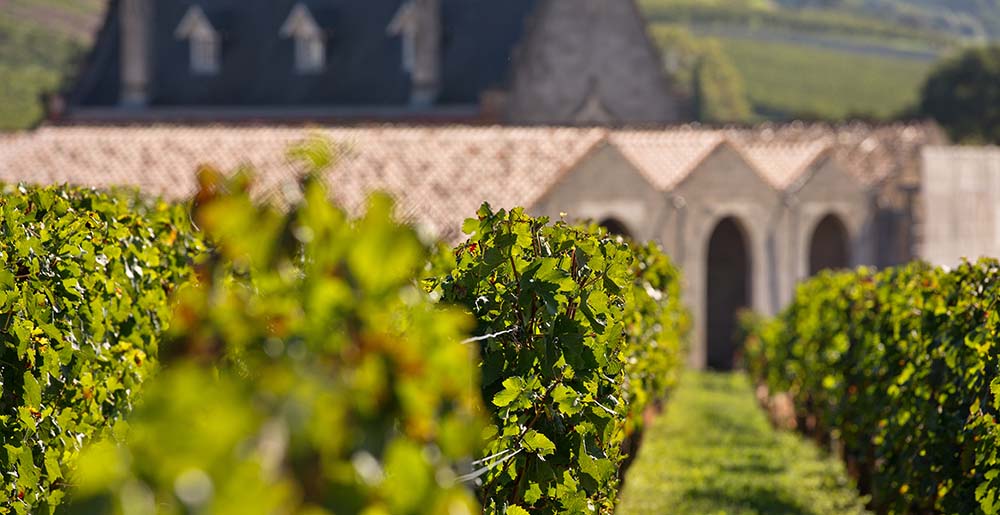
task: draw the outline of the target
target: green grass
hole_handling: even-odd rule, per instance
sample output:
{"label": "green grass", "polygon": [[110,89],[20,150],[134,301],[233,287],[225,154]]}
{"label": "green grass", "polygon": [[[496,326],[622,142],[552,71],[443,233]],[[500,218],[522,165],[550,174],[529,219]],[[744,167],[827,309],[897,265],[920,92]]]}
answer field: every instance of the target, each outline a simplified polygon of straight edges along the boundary
{"label": "green grass", "polygon": [[43,93],[58,90],[63,78],[72,74],[85,46],[74,36],[43,27],[30,20],[23,20],[0,12],[0,101],[0,131],[28,128],[38,123],[44,113],[40,98]]}
{"label": "green grass", "polygon": [[8,0],[12,5],[29,7],[55,9],[84,15],[91,17],[103,11],[107,0]]}
{"label": "green grass", "polygon": [[842,465],[796,434],[774,430],[757,404],[747,378],[742,374],[717,374],[688,372],[667,406],[667,412],[650,427],[636,460],[628,472],[619,515],[722,515],[844,515],[865,513],[863,503],[848,480]]}
{"label": "green grass", "polygon": [[24,24],[35,26],[56,35],[67,36],[82,42],[88,41],[99,23],[107,0],[5,0],[4,10],[9,16],[17,19]]}
{"label": "green grass", "polygon": [[840,119],[851,116],[883,118],[895,116],[917,103],[923,82],[934,63],[926,61],[870,55],[778,42],[768,42],[731,38],[720,38],[724,48],[744,78],[748,96],[756,111],[766,117],[786,118],[799,116],[813,118]]}
{"label": "green grass", "polygon": [[855,2],[840,2],[835,9],[789,8],[780,4],[794,4],[797,0],[638,0],[655,33],[663,27],[685,27],[696,33],[718,39],[743,78],[747,95],[756,115],[753,119],[790,119],[799,118],[837,120],[856,117],[878,119],[894,118],[905,113],[916,104],[923,81],[933,65],[933,56],[945,54],[958,47],[958,38],[953,34],[897,22],[890,17],[874,16]]}
{"label": "green grass", "polygon": [[847,38],[879,39],[888,42],[918,42],[925,45],[948,46],[953,42],[953,36],[926,29],[915,29],[903,23],[893,23],[878,17],[860,14],[843,9],[790,9],[781,7],[771,0],[638,0],[649,21],[660,23],[679,23],[691,26],[720,26],[787,30],[817,35],[834,35]]}
{"label": "green grass", "polygon": [[44,111],[40,96],[43,92],[56,90],[60,82],[60,76],[58,72],[37,66],[23,66],[17,67],[0,64],[0,92],[0,131],[9,131],[27,128],[36,124],[44,116]]}
{"label": "green grass", "polygon": [[914,38],[940,42],[988,35],[995,39],[1000,36],[1000,4],[994,0],[639,0],[647,15],[659,21],[738,25],[758,24],[776,28],[788,28],[816,33],[823,32],[891,37]]}

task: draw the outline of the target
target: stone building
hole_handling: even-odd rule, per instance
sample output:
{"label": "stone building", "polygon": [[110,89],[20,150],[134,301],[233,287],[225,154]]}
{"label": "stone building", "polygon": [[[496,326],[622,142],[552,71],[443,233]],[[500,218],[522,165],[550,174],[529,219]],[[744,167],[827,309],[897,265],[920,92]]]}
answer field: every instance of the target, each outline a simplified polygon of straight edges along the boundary
{"label": "stone building", "polygon": [[372,190],[385,190],[397,199],[399,216],[424,227],[428,233],[454,242],[462,222],[485,201],[500,209],[521,206],[538,215],[592,220],[641,240],[657,240],[682,268],[686,282],[685,297],[695,317],[691,364],[700,367],[729,368],[739,353],[732,339],[736,312],[745,307],[772,314],[790,300],[796,283],[822,269],[866,264],[891,265],[914,258],[907,240],[914,210],[902,179],[919,174],[920,149],[940,137],[935,127],[920,125],[867,126],[860,124],[836,126],[793,124],[716,130],[682,126],[649,130],[551,127],[415,127],[337,128],[157,126],[145,128],[111,127],[44,127],[30,134],[0,139],[0,182],[71,183],[97,187],[130,186],[175,200],[189,197],[196,189],[194,171],[199,164],[211,164],[225,171],[245,164],[257,169],[256,195],[282,200],[297,194],[298,169],[287,157],[286,148],[314,132],[345,145],[345,153],[327,176],[332,198],[352,212],[359,212]]}
{"label": "stone building", "polygon": [[641,240],[657,240],[684,270],[687,300],[695,316],[691,363],[698,367],[729,368],[740,353],[733,339],[737,311],[746,307],[772,314],[791,299],[796,283],[822,269],[864,264],[889,265],[913,259],[920,244],[920,150],[945,141],[934,125],[828,125],[795,123],[741,128],[708,128],[676,124],[692,115],[691,100],[676,94],[634,0],[110,0],[103,27],[72,88],[52,108],[53,123],[30,134],[0,138],[0,182],[71,183],[98,187],[129,186],[177,200],[195,192],[195,166],[205,162],[227,171],[246,164],[258,170],[255,194],[281,200],[295,194],[299,170],[286,158],[286,148],[311,132],[296,125],[319,124],[315,131],[349,148],[327,176],[333,198],[352,212],[359,210],[372,190],[384,190],[396,197],[400,216],[449,241],[459,238],[460,223],[485,201],[503,209],[522,205],[537,214],[592,220]]}
{"label": "stone building", "polygon": [[975,260],[982,257],[1000,257],[1000,147],[959,147],[931,146],[923,150],[922,182],[921,193],[923,239],[920,244],[919,257],[936,265],[954,267],[964,259]]}
{"label": "stone building", "polygon": [[691,115],[690,100],[675,94],[633,0],[110,0],[102,30],[74,85],[54,107],[50,117],[62,123],[177,122],[281,123],[324,122],[490,123],[584,125],[662,124],[682,121]]}

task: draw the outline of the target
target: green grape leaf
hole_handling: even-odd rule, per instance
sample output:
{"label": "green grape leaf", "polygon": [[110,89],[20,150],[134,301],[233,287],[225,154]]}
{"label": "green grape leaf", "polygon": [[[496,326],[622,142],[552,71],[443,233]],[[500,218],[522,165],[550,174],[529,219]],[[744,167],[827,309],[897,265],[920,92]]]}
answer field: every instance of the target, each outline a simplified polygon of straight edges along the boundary
{"label": "green grape leaf", "polygon": [[525,435],[523,441],[528,450],[541,456],[545,456],[554,453],[556,448],[554,443],[547,437],[543,434],[533,430],[529,430]]}

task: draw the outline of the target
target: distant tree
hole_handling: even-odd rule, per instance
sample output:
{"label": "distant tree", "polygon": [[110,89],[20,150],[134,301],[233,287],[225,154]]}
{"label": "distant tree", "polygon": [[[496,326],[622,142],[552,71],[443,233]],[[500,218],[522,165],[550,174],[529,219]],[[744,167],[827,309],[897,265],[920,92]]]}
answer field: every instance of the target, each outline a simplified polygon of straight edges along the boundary
{"label": "distant tree", "polygon": [[736,122],[750,120],[752,113],[745,88],[743,78],[717,40],[709,38],[697,38],[684,28],[659,26],[653,29],[652,33],[663,53],[666,69],[680,93],[690,96],[695,107],[694,117],[699,121],[712,122]]}
{"label": "distant tree", "polygon": [[924,85],[920,109],[921,114],[934,118],[956,141],[970,143],[1000,143],[1000,45],[970,49],[940,64]]}
{"label": "distant tree", "polygon": [[696,70],[696,81],[695,86],[698,90],[697,94],[701,102],[699,109],[699,119],[703,121],[722,121],[726,122],[745,121],[751,118],[752,112],[746,92],[743,78],[717,40],[706,41],[705,51]]}

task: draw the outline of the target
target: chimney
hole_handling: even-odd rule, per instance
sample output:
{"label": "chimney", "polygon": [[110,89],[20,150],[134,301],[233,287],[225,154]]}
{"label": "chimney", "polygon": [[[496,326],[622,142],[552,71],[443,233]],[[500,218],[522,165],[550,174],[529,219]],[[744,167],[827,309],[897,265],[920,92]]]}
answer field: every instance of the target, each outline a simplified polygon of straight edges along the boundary
{"label": "chimney", "polygon": [[436,101],[441,89],[442,47],[442,37],[441,0],[413,0],[417,9],[417,28],[415,36],[415,59],[412,77],[412,86],[411,103],[416,106],[430,106]]}
{"label": "chimney", "polygon": [[120,67],[121,83],[120,104],[127,107],[145,107],[148,103],[151,72],[151,40],[152,0],[121,0],[119,4],[121,69]]}

